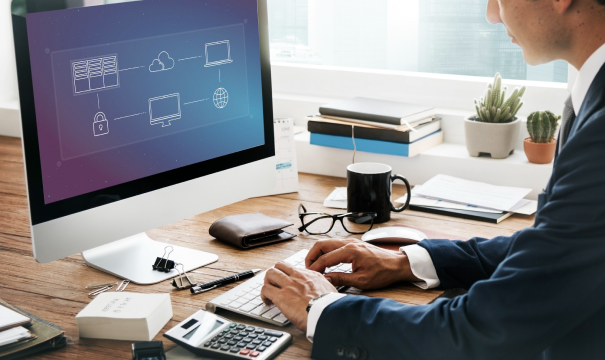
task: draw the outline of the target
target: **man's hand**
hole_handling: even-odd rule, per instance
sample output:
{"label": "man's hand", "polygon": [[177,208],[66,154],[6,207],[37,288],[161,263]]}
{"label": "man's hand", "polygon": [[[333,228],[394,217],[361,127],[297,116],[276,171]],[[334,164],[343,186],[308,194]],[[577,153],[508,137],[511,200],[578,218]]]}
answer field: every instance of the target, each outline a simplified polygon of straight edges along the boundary
{"label": "man's hand", "polygon": [[363,290],[381,288],[400,281],[418,281],[411,271],[409,260],[405,254],[380,248],[376,246],[355,239],[343,240],[332,239],[318,241],[309,252],[304,263],[308,269],[323,273],[326,268],[342,263],[352,263],[352,273],[330,273],[324,276],[335,286],[352,286]]}
{"label": "man's hand", "polygon": [[334,286],[328,281],[320,273],[304,269],[297,269],[284,262],[279,262],[275,267],[268,270],[265,276],[265,283],[261,291],[261,297],[266,304],[274,304],[279,308],[283,315],[287,318],[299,329],[306,332],[308,314],[306,311],[309,301],[317,296],[331,292],[337,292]]}

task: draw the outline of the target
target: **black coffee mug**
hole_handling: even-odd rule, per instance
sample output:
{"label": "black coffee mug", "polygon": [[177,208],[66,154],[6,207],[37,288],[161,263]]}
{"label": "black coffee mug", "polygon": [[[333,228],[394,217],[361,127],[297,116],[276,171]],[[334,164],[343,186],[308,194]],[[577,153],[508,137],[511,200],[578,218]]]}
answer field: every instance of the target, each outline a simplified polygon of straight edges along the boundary
{"label": "black coffee mug", "polygon": [[[392,168],[387,165],[376,163],[358,163],[347,166],[347,212],[373,212],[378,213],[373,223],[381,223],[389,221],[391,217],[391,211],[397,212],[401,212],[409,205],[411,192],[411,188],[409,183],[405,177],[397,174],[391,175]],[[407,198],[406,203],[402,206],[397,208],[391,203],[392,183],[397,179],[404,181],[407,191]]]}

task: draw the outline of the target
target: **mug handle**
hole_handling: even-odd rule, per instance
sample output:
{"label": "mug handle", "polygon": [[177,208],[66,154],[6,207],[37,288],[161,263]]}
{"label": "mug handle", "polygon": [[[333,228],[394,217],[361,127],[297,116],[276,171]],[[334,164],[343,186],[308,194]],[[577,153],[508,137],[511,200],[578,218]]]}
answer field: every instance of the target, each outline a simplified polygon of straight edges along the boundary
{"label": "mug handle", "polygon": [[407,198],[406,203],[402,206],[398,208],[396,208],[391,202],[391,210],[395,212],[401,212],[408,206],[411,199],[411,188],[409,183],[406,178],[401,175],[397,174],[393,175],[391,175],[391,180],[392,184],[396,179],[402,180],[405,184],[407,191]]}

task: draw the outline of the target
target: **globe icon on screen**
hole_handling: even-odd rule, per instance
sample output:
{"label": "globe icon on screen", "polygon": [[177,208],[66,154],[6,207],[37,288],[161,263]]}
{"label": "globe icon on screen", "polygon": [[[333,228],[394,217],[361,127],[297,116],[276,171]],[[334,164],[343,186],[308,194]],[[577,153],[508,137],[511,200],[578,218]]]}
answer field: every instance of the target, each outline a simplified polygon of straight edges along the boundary
{"label": "globe icon on screen", "polygon": [[228,103],[229,97],[227,90],[223,88],[218,88],[214,93],[213,100],[214,104],[217,108],[221,109],[226,107]]}

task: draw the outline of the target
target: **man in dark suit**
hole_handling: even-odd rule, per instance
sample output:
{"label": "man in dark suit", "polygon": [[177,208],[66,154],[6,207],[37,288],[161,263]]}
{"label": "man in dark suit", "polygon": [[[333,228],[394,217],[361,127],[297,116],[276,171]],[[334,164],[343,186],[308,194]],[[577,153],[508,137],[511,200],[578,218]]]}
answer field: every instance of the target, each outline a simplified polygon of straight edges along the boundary
{"label": "man in dark suit", "polygon": [[[493,23],[503,22],[512,40],[522,48],[527,62],[535,65],[559,59],[566,60],[580,71],[564,113],[552,177],[540,199],[534,227],[525,229],[510,236],[490,239],[474,238],[467,241],[430,240],[402,249],[400,253],[391,252],[354,240],[330,240],[318,242],[306,259],[307,270],[299,270],[281,262],[268,271],[262,293],[265,302],[275,304],[314,343],[312,357],[319,359],[356,358],[379,359],[605,359],[605,0],[489,0],[487,19]],[[422,287],[467,288],[469,293],[452,299],[439,299],[430,305],[407,306],[391,300],[338,294],[333,285],[351,285],[363,289],[382,287],[402,280],[413,281]],[[342,262],[353,264],[354,273],[321,275],[318,271]]]}

